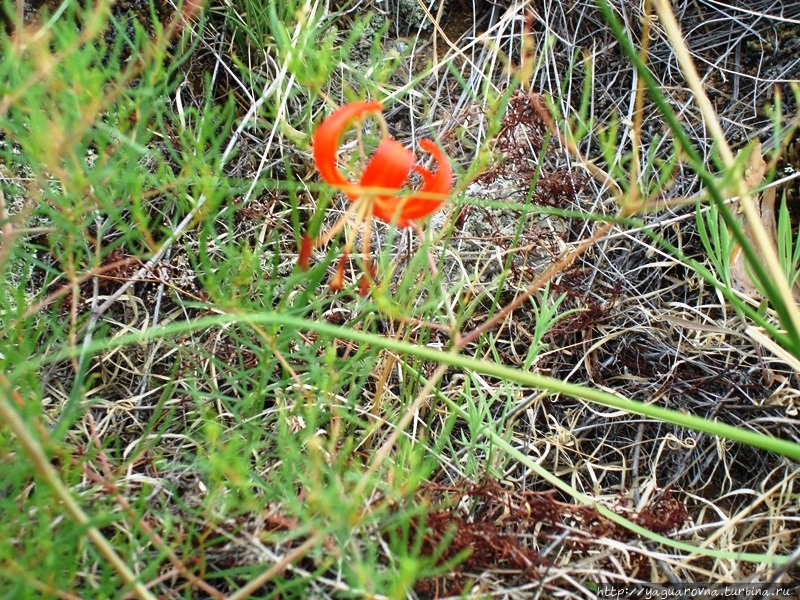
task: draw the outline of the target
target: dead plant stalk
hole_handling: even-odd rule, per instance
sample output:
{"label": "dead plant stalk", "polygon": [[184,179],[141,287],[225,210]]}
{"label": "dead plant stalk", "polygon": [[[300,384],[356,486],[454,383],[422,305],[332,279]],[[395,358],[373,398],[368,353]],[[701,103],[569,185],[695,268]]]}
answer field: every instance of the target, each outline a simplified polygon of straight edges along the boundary
{"label": "dead plant stalk", "polygon": [[[680,28],[668,0],[654,0],[657,13],[663,25],[688,84],[694,96],[695,101],[712,136],[717,145],[720,157],[727,169],[733,168],[736,158],[727,141],[712,104],[705,92],[703,84],[681,34]],[[758,250],[765,259],[765,265],[786,307],[787,312],[795,331],[800,331],[800,310],[794,300],[790,287],[781,269],[779,260],[748,187],[744,178],[736,178],[729,193],[740,198],[740,203]]]}

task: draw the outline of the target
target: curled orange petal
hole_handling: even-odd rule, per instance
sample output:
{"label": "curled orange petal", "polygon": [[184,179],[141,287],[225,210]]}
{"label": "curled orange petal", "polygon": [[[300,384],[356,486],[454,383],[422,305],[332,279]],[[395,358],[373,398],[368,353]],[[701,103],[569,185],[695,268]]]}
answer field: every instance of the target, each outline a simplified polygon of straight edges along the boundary
{"label": "curled orange petal", "polygon": [[342,136],[352,121],[369,113],[380,113],[382,109],[382,103],[375,101],[364,101],[346,104],[337,109],[319,124],[313,136],[312,148],[315,165],[324,181],[333,186],[346,189],[353,186],[340,171],[337,164],[338,149]]}
{"label": "curled orange petal", "polygon": [[393,193],[399,191],[411,172],[415,159],[414,154],[394,139],[388,138],[382,140],[364,170],[359,183],[361,193],[367,194],[374,189],[374,195],[395,197]]}
{"label": "curled orange petal", "polygon": [[421,166],[414,166],[413,170],[420,174],[423,181],[422,185],[418,191],[405,198],[382,196],[377,199],[374,210],[374,215],[389,223],[399,209],[398,227],[407,227],[414,221],[428,216],[440,208],[452,188],[452,169],[445,153],[433,142],[427,139],[422,139],[419,144],[424,150],[432,154],[437,165],[437,169],[434,173]]}
{"label": "curled orange petal", "polygon": [[452,169],[448,158],[438,145],[432,141],[427,139],[421,139],[419,143],[422,149],[433,155],[435,161],[437,165],[437,170],[434,174],[422,167],[417,166],[415,169],[423,178],[423,186],[419,189],[420,194],[441,194],[443,201],[451,191],[453,186],[452,173]]}

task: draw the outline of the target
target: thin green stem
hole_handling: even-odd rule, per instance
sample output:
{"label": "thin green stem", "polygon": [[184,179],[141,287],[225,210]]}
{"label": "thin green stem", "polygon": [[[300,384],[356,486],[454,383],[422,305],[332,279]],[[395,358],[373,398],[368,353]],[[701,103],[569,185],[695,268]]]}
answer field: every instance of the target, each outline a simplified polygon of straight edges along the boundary
{"label": "thin green stem", "polygon": [[[91,353],[112,348],[140,343],[151,339],[172,337],[180,334],[233,324],[268,325],[299,331],[310,330],[332,338],[346,339],[451,366],[492,376],[533,388],[545,389],[555,394],[560,394],[641,415],[770,451],[800,462],[800,444],[686,413],[625,398],[603,391],[549,377],[462,355],[455,349],[444,351],[358,330],[340,327],[326,322],[319,322],[270,311],[258,313],[225,314],[206,317],[190,322],[180,322],[149,329],[145,332],[125,335],[110,340],[92,341],[84,350]],[[19,367],[21,373],[44,365],[75,357],[76,349],[67,348],[38,362],[32,361]]]}

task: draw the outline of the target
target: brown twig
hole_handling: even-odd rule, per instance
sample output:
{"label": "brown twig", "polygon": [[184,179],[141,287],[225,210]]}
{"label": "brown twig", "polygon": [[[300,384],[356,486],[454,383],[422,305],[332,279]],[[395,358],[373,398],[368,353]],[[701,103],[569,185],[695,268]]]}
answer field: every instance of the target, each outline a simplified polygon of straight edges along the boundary
{"label": "brown twig", "polygon": [[457,348],[462,349],[504,320],[515,310],[527,301],[535,293],[555,277],[559,273],[570,267],[575,260],[607,234],[613,226],[614,222],[607,222],[588,238],[584,240],[573,250],[561,256],[556,262],[551,264],[524,292],[520,294],[511,302],[505,306],[492,317],[465,335],[456,337],[455,344]]}
{"label": "brown twig", "polygon": [[[504,320],[558,274],[570,267],[586,250],[595,244],[606,235],[614,226],[614,221],[608,221],[587,239],[583,240],[573,251],[568,251],[546,269],[527,289],[485,322],[463,336],[457,335],[454,345],[457,349],[461,350]],[[572,155],[581,160],[593,177],[609,188],[619,200],[622,196],[622,190],[609,174],[584,159],[575,144],[560,132],[546,108],[540,95],[531,93],[530,101],[539,116],[558,137],[560,141]],[[621,207],[617,217],[623,218],[630,215],[636,208],[630,204],[619,202]]]}

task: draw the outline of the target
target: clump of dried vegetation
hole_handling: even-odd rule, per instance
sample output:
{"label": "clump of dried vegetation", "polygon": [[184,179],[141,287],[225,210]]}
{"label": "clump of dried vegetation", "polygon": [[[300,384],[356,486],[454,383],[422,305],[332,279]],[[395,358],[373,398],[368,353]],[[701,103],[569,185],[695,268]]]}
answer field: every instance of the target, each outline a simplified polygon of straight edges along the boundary
{"label": "clump of dried vegetation", "polygon": [[[704,174],[686,156],[621,41],[596,3],[540,0],[234,0],[210,6],[99,2],[95,10],[20,2],[7,17],[0,102],[0,261],[4,290],[0,316],[0,517],[0,586],[15,597],[372,598],[595,598],[598,585],[642,582],[787,583],[800,579],[796,449],[800,441],[798,356],[770,337],[769,322],[780,335],[788,321],[748,271],[721,273],[716,288],[703,274],[728,265],[727,245],[716,263],[707,240],[717,221]],[[458,176],[452,201],[419,235],[378,225],[370,234],[379,279],[368,298],[325,286],[344,237],[316,250],[315,267],[303,274],[296,267],[299,236],[334,223],[347,202],[317,182],[309,152],[310,132],[331,105],[369,96],[384,102],[391,135],[406,142],[433,137],[449,153]],[[800,4],[756,0],[745,8],[710,0],[672,3],[688,52],[729,145],[767,160],[758,177],[741,167],[741,180],[783,203],[774,234],[797,238],[798,29]],[[645,61],[670,109],[704,164],[724,174],[726,165],[668,30],[650,3],[607,2]],[[749,433],[786,440],[780,448],[765,447]],[[686,427],[679,415],[702,416],[709,425]],[[642,403],[614,405],[614,396]]]}

